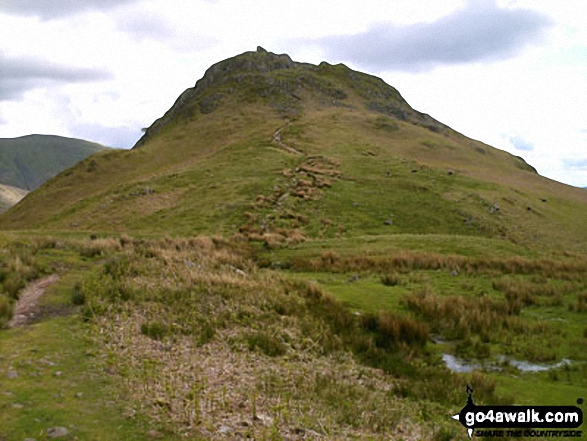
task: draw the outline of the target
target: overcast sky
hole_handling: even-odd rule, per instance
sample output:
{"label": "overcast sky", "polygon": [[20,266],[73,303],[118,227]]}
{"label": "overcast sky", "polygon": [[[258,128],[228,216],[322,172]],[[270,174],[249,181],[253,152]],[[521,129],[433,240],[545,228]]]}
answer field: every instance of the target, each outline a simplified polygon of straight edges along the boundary
{"label": "overcast sky", "polygon": [[211,64],[260,46],[275,53],[288,53],[295,61],[343,63],[355,69],[376,75],[398,89],[412,107],[426,113],[466,135],[525,158],[544,176],[573,185],[587,187],[587,29],[584,0],[518,0],[381,0],[344,1],[338,0],[299,0],[287,2],[267,0],[0,0],[0,137],[12,137],[35,133],[77,137],[116,147],[129,148],[140,138],[141,131],[167,110],[183,90],[194,85]]}

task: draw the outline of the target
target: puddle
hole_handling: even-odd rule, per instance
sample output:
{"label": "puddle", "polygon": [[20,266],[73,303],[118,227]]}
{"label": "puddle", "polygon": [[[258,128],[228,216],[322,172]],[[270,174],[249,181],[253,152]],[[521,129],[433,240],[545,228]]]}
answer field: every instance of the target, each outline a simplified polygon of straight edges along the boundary
{"label": "puddle", "polygon": [[521,361],[512,359],[508,359],[507,357],[502,356],[499,357],[500,361],[510,363],[508,364],[515,367],[519,370],[523,372],[540,372],[559,368],[566,365],[570,365],[571,361],[568,359],[563,359],[559,362],[554,364],[546,365],[548,364],[538,364],[532,363],[525,361]]}
{"label": "puddle", "polygon": [[[469,373],[475,370],[485,369],[486,370],[502,370],[503,368],[496,363],[486,362],[481,364],[477,362],[461,359],[450,354],[444,353],[442,358],[446,365],[451,371],[459,373]],[[570,365],[571,361],[568,359],[563,359],[559,362],[554,364],[538,364],[525,361],[521,361],[509,358],[501,355],[498,359],[499,363],[507,363],[522,372],[540,372],[559,368],[566,365]]]}
{"label": "puddle", "polygon": [[478,364],[474,364],[468,361],[460,359],[452,355],[448,354],[443,354],[442,357],[446,365],[451,371],[459,373],[469,373],[480,368],[484,367]]}

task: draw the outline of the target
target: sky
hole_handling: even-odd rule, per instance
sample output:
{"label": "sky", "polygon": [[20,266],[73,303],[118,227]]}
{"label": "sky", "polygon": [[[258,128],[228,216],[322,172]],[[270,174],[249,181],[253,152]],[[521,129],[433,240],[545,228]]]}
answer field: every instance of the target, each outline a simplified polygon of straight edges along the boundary
{"label": "sky", "polygon": [[575,186],[587,187],[587,31],[583,0],[400,0],[290,0],[0,0],[0,138],[23,136],[34,133],[76,137],[120,148],[131,148],[147,127],[170,107],[182,91],[193,86],[211,64],[261,46],[272,52],[289,54],[295,61],[339,63],[378,76],[397,89],[412,107],[431,116],[463,134],[523,158],[546,177]]}

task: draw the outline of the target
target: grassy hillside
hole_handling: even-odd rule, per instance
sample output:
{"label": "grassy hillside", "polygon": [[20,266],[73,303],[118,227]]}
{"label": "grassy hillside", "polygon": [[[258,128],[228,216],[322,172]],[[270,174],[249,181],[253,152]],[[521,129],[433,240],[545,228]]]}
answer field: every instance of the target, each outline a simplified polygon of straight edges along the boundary
{"label": "grassy hillside", "polygon": [[30,135],[16,138],[0,138],[0,183],[28,190],[34,190],[63,170],[75,164],[81,160],[105,148],[98,144],[82,140],[49,135]]}
{"label": "grassy hillside", "polygon": [[243,234],[247,237],[282,242],[312,237],[344,237],[393,234],[446,234],[501,238],[520,243],[572,248],[587,241],[587,196],[584,191],[540,177],[522,159],[470,139],[410,108],[397,91],[377,78],[339,66],[293,63],[288,57],[260,52],[244,54],[213,66],[193,89],[186,91],[164,117],[154,123],[132,151],[106,151],[61,174],[41,190],[33,193],[0,220],[1,228],[74,229],[85,231],[191,234],[200,233]]}
{"label": "grassy hillside", "polygon": [[6,185],[0,184],[0,213],[5,211],[9,208],[14,205],[22,199],[29,192],[19,188],[13,187]]}

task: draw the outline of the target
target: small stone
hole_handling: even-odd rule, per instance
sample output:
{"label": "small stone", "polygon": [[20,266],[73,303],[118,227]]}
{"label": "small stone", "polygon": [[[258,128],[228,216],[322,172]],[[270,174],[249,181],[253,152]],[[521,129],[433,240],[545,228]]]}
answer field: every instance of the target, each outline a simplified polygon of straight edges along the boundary
{"label": "small stone", "polygon": [[79,399],[80,398],[82,398],[83,394],[84,393],[79,392],[75,394],[75,397]]}
{"label": "small stone", "polygon": [[458,270],[452,270],[450,274],[452,275],[450,276],[455,276],[455,277],[459,275],[459,274]]}
{"label": "small stone", "polygon": [[163,436],[164,435],[160,432],[156,430],[151,430],[147,433],[149,437],[154,438],[162,438]]}
{"label": "small stone", "polygon": [[218,429],[218,432],[221,434],[227,434],[231,432],[231,428],[227,426],[223,425]]}
{"label": "small stone", "polygon": [[36,441],[36,439],[34,438],[25,438],[24,441]]}
{"label": "small stone", "polygon": [[393,225],[393,221],[389,219],[388,219],[384,221],[384,224],[387,225]]}
{"label": "small stone", "polygon": [[57,377],[61,376],[63,373],[60,371],[56,371],[54,375]]}
{"label": "small stone", "polygon": [[69,433],[68,429],[64,427],[54,427],[47,430],[47,436],[50,438],[55,438],[66,437]]}
{"label": "small stone", "polygon": [[273,422],[273,418],[265,414],[260,413],[256,415],[255,414],[254,420],[257,421],[258,421],[265,425],[271,425]]}
{"label": "small stone", "polygon": [[6,378],[11,379],[17,378],[18,377],[18,373],[15,371],[8,371],[6,374]]}
{"label": "small stone", "polygon": [[12,408],[17,409],[21,409],[25,406],[19,403],[13,403],[12,406]]}

